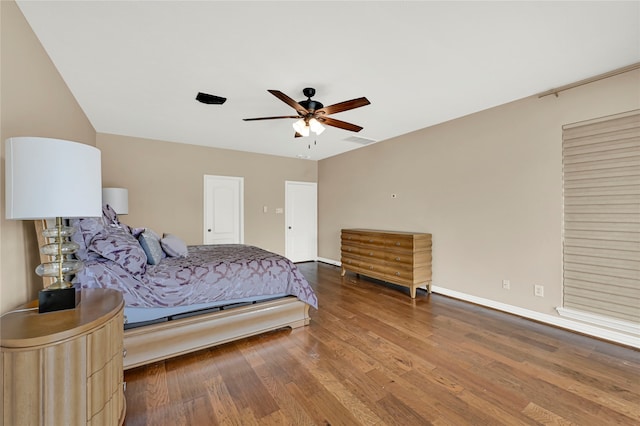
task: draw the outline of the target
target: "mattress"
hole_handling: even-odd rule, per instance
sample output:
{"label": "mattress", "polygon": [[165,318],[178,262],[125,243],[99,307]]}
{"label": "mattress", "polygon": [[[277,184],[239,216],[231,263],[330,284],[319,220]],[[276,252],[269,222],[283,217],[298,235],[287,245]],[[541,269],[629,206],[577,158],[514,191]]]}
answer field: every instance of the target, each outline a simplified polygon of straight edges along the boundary
{"label": "mattress", "polygon": [[166,321],[179,318],[188,315],[193,315],[220,309],[229,309],[235,307],[288,296],[282,292],[282,294],[233,299],[228,301],[217,301],[205,303],[172,307],[158,307],[144,308],[125,306],[124,310],[125,324],[125,328],[130,328],[138,324],[142,325],[154,322]]}

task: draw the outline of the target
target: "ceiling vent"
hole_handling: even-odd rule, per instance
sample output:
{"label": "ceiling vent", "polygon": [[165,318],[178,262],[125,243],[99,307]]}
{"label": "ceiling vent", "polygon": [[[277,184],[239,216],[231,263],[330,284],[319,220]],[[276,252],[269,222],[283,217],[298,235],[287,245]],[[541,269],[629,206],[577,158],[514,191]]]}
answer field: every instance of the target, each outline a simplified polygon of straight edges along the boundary
{"label": "ceiling vent", "polygon": [[362,145],[366,145],[377,142],[376,140],[359,136],[351,136],[344,139],[345,141],[354,142]]}
{"label": "ceiling vent", "polygon": [[226,98],[201,92],[199,92],[196,97],[196,100],[202,103],[207,104],[214,104],[219,105],[223,104],[226,100]]}

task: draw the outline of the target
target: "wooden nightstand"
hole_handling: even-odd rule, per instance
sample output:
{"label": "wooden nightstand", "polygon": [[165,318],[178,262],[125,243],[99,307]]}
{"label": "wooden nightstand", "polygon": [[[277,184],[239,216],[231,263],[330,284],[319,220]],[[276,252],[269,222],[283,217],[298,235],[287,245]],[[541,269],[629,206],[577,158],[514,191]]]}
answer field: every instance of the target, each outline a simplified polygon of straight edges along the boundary
{"label": "wooden nightstand", "polygon": [[[0,321],[1,334],[0,371],[4,381],[1,389],[3,402],[3,425],[120,425],[124,423],[125,405],[123,382],[123,313],[124,303],[120,291],[104,289],[88,289],[82,291],[82,300],[76,309],[40,314],[36,311],[16,312],[5,315]],[[23,307],[38,306],[33,302]]]}

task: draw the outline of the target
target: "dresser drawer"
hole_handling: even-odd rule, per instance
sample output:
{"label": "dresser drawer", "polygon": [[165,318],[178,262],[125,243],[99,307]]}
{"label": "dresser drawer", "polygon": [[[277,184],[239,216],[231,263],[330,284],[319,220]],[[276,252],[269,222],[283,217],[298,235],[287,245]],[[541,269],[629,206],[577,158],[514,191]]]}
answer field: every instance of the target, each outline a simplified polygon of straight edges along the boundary
{"label": "dresser drawer", "polygon": [[342,232],[342,238],[343,244],[348,244],[352,243],[359,246],[374,247],[372,248],[378,247],[383,248],[386,244],[386,238],[381,235],[372,235],[363,233],[351,232],[346,233]]}
{"label": "dresser drawer", "polygon": [[384,271],[387,281],[394,283],[401,284],[412,284],[414,280],[414,275],[413,270],[408,269],[404,269],[389,267],[385,267]]}
{"label": "dresser drawer", "polygon": [[385,239],[385,247],[392,250],[396,249],[399,250],[403,250],[412,252],[414,249],[414,241],[413,236],[393,235],[395,236],[387,236]]}
{"label": "dresser drawer", "polygon": [[368,254],[343,253],[342,256],[343,263],[346,259],[347,263],[349,260],[358,262],[360,266],[365,267],[370,264],[381,266],[386,266],[387,264],[383,258],[372,257],[367,255]]}
{"label": "dresser drawer", "polygon": [[388,251],[384,253],[384,260],[391,265],[397,264],[404,265],[413,265],[414,261],[414,256],[412,252],[403,253],[399,251],[395,252]]}
{"label": "dresser drawer", "polygon": [[356,255],[357,256],[346,256],[342,258],[341,262],[343,266],[347,268],[354,267],[362,268],[363,269],[383,273],[386,267],[385,262],[381,260],[371,259],[364,258]]}
{"label": "dresser drawer", "polygon": [[351,267],[360,267],[361,261],[357,258],[352,256],[348,257],[343,256],[341,260],[341,262],[342,266],[346,268]]}
{"label": "dresser drawer", "polygon": [[361,256],[369,258],[374,258],[384,260],[387,254],[384,250],[381,250],[377,247],[356,246],[348,245],[343,245],[342,250],[342,254],[352,254]]}

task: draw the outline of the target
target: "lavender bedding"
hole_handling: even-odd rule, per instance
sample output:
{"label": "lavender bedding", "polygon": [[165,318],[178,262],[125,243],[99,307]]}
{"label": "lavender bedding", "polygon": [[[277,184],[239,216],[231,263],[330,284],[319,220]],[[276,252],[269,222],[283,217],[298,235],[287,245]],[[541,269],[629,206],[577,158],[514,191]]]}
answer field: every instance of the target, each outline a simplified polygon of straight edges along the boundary
{"label": "lavender bedding", "polygon": [[135,275],[113,260],[102,258],[85,260],[85,267],[76,277],[76,281],[86,288],[115,288],[123,293],[126,307],[171,307],[266,296],[286,294],[295,296],[317,309],[317,299],[313,290],[295,265],[287,258],[253,246],[243,245],[209,245],[207,246],[189,246],[187,257],[165,257],[158,265],[147,265],[144,273]]}
{"label": "lavender bedding", "polygon": [[237,301],[260,300],[273,296],[292,295],[317,309],[317,299],[315,293],[294,263],[282,256],[253,246],[236,244],[226,245],[186,246],[177,237],[167,234],[161,237],[149,229],[140,228],[134,229],[119,222],[115,213],[109,206],[104,205],[102,218],[72,219],[72,224],[77,230],[72,239],[80,246],[76,254],[86,265],[73,280],[83,288],[113,288],[123,293],[126,308],[168,308]]}

